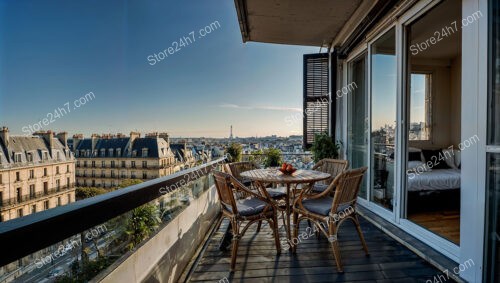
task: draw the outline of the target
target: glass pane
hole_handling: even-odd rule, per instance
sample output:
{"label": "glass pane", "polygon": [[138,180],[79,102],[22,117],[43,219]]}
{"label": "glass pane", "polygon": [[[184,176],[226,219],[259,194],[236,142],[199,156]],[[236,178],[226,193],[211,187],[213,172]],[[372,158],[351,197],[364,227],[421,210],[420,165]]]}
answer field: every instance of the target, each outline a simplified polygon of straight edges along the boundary
{"label": "glass pane", "polygon": [[417,74],[411,74],[410,93],[410,117],[409,140],[429,140],[430,138],[430,100],[430,84],[431,74]]}
{"label": "glass pane", "polygon": [[396,109],[397,87],[395,41],[395,28],[391,30],[379,38],[371,47],[371,133],[372,183],[371,200],[390,210],[393,210],[394,178],[394,159],[396,123]]}
{"label": "glass pane", "polygon": [[487,208],[488,212],[487,223],[487,233],[486,248],[485,248],[487,260],[487,269],[485,282],[499,282],[500,278],[500,154],[488,154],[487,190]]}
{"label": "glass pane", "polygon": [[[356,86],[348,96],[348,119],[347,123],[348,131],[347,157],[350,163],[350,168],[359,168],[368,165],[368,149],[367,145],[368,137],[368,105],[366,89],[366,55],[364,55],[350,64],[349,72],[349,84],[354,83]],[[367,182],[367,178],[364,178],[364,181],[360,189],[359,196],[366,199],[367,191],[366,192]]]}
{"label": "glass pane", "polygon": [[[452,0],[445,0],[407,27],[407,76],[408,80],[406,108],[409,115],[406,124],[407,150],[404,154],[406,158],[406,205],[403,217],[439,236],[457,245],[460,244],[461,153],[457,150],[461,141],[461,64],[462,50],[460,40],[461,30],[446,33],[451,21],[461,21],[461,7]],[[421,51],[415,49],[424,39],[432,37],[437,30],[446,34],[446,42],[439,42]]]}
{"label": "glass pane", "polygon": [[490,85],[491,89],[491,95],[489,96],[488,131],[488,136],[489,144],[494,145],[500,145],[500,123],[497,122],[500,121],[500,73],[499,69],[500,63],[500,44],[499,40],[500,24],[499,18],[500,16],[500,3],[497,1],[490,1],[492,8],[492,15],[491,26],[492,32],[490,40],[490,49],[492,58],[488,61],[492,64],[491,69]]}

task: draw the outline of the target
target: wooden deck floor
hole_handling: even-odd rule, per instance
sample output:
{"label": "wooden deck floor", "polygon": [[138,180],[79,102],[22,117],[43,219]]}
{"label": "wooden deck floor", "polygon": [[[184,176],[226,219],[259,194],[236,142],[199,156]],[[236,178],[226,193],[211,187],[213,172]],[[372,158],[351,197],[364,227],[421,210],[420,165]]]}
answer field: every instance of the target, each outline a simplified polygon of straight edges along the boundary
{"label": "wooden deck floor", "polygon": [[[277,257],[271,230],[268,225],[263,226],[260,233],[256,234],[256,225],[252,226],[240,242],[236,270],[232,275],[229,271],[230,251],[219,251],[218,246],[227,222],[223,223],[220,229],[214,234],[189,279],[190,282],[426,282],[429,278],[433,282],[434,276],[438,276],[442,273],[375,227],[361,217],[360,221],[371,256],[366,257],[361,247],[359,239],[355,231],[354,225],[348,221],[343,224],[339,237],[342,257],[345,272],[341,274],[337,273],[332,253],[325,236],[319,240],[314,236],[303,241],[298,245],[297,254],[293,255],[287,251],[282,251],[281,255]],[[280,229],[281,239],[285,239],[284,229]],[[305,231],[307,222],[303,222],[300,229]]]}

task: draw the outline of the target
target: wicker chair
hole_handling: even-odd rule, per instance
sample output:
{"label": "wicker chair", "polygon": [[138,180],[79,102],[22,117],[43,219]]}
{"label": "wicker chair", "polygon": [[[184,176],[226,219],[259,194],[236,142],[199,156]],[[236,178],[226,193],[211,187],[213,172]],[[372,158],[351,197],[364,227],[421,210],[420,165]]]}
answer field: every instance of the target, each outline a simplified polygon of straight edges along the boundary
{"label": "wicker chair", "polygon": [[251,180],[249,180],[241,176],[241,173],[245,172],[250,170],[259,169],[259,166],[253,162],[249,162],[245,161],[246,162],[235,162],[227,164],[229,168],[230,172],[227,172],[230,174],[243,184],[248,187],[252,185],[252,184]]}
{"label": "wicker chair", "polygon": [[327,189],[327,188],[338,175],[347,169],[348,165],[348,160],[328,159],[323,159],[316,163],[315,166],[311,169],[331,174],[330,178],[320,182],[315,183],[312,187],[312,192],[320,193]]}
{"label": "wicker chair", "polygon": [[[298,230],[300,221],[308,219],[313,222],[317,229],[327,237],[330,242],[336,262],[338,271],[343,273],[343,270],[337,236],[341,224],[347,219],[351,219],[354,223],[362,244],[364,251],[368,256],[368,249],[361,230],[356,210],[356,205],[357,197],[361,183],[367,167],[345,171],[336,177],[326,190],[319,194],[305,191],[298,197],[294,204],[293,221],[295,225],[293,231],[294,238],[298,238]],[[331,191],[335,189],[335,193],[333,199],[330,195]],[[296,252],[296,246],[292,245],[292,251]]]}
{"label": "wicker chair", "polygon": [[[231,273],[235,268],[239,241],[251,224],[265,220],[267,221],[272,229],[274,236],[277,253],[280,254],[281,252],[278,229],[277,212],[272,203],[268,200],[245,187],[245,186],[234,177],[226,173],[215,171],[214,174],[215,183],[221,204],[222,215],[217,225],[218,228],[224,218],[228,218],[231,223],[231,228],[233,236],[232,243]],[[243,191],[252,197],[244,199],[236,200],[233,191]],[[243,227],[240,231],[240,226],[248,221]]]}

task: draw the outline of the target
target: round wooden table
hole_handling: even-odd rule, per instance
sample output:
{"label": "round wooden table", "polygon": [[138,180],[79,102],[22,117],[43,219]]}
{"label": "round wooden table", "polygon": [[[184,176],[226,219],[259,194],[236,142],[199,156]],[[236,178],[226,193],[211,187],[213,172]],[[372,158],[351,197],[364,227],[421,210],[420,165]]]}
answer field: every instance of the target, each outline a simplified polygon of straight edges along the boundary
{"label": "round wooden table", "polygon": [[240,175],[253,181],[258,183],[264,189],[263,183],[285,184],[287,197],[286,200],[286,229],[288,240],[292,241],[291,236],[291,205],[290,201],[293,201],[291,190],[291,184],[300,184],[307,183],[312,186],[315,182],[325,180],[331,177],[330,174],[318,171],[310,170],[298,170],[291,175],[284,174],[276,168],[270,168],[268,169],[258,169],[242,172]]}

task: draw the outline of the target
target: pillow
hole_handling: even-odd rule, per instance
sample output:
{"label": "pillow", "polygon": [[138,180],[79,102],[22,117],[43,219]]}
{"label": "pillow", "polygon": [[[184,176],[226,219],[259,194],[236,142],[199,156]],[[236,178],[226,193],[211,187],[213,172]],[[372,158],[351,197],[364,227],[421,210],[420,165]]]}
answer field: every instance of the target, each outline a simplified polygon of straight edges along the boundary
{"label": "pillow", "polygon": [[454,150],[450,149],[442,149],[442,152],[444,156],[444,159],[446,163],[449,167],[454,169],[458,169],[458,166],[456,166],[455,161],[455,154]]}
{"label": "pillow", "polygon": [[455,149],[454,152],[455,162],[455,166],[460,169],[461,167],[461,151]]}
{"label": "pillow", "polygon": [[430,168],[435,169],[451,169],[447,164],[445,161],[445,157],[441,149],[437,149],[439,150],[422,150],[426,163]]}
{"label": "pillow", "polygon": [[417,176],[425,173],[426,172],[432,171],[432,169],[427,166],[428,165],[421,161],[409,161],[407,165],[407,175],[410,180],[415,178]]}
{"label": "pillow", "polygon": [[421,154],[421,152],[410,152],[412,151],[409,152],[408,161],[422,161]]}
{"label": "pillow", "polygon": [[430,169],[424,162],[420,161],[409,161],[407,166],[407,170],[411,171],[426,172],[431,171],[431,167]]}

